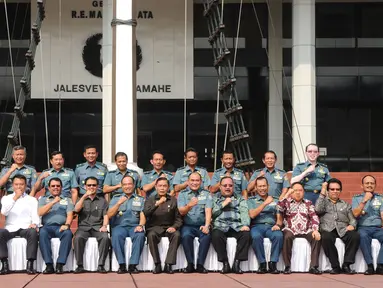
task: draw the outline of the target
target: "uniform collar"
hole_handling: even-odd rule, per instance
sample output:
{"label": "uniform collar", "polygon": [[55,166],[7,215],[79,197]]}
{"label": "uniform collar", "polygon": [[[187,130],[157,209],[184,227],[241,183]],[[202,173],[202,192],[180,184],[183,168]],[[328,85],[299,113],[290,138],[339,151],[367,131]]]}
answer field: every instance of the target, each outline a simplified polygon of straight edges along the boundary
{"label": "uniform collar", "polygon": [[263,170],[265,173],[274,174],[272,173],[276,172],[276,167],[274,166],[273,170],[270,172],[268,168],[266,167],[263,168]]}
{"label": "uniform collar", "polygon": [[[185,168],[186,170],[191,171],[192,171],[191,167],[188,165],[186,165]],[[199,171],[199,169],[197,165],[196,165],[194,169],[194,171]]]}
{"label": "uniform collar", "polygon": [[154,169],[152,169],[151,174],[152,175],[160,175],[161,173],[165,173],[163,169],[159,171],[161,172],[157,173],[158,172]]}
{"label": "uniform collar", "polygon": [[93,168],[94,167],[99,168],[97,163],[96,161],[94,165],[90,165],[89,162],[85,162],[86,168]]}
{"label": "uniform collar", "polygon": [[[49,199],[53,199],[57,196],[53,196],[51,193],[50,195],[46,197]],[[58,196],[62,199],[66,198],[61,194]]]}
{"label": "uniform collar", "polygon": [[[255,198],[256,200],[265,201],[261,196],[257,194],[256,196],[255,194]],[[269,196],[268,194],[267,196]]]}
{"label": "uniform collar", "polygon": [[58,171],[53,168],[50,169],[50,172],[54,173],[54,172],[58,173],[61,172],[65,172],[65,168],[63,167],[59,170]]}

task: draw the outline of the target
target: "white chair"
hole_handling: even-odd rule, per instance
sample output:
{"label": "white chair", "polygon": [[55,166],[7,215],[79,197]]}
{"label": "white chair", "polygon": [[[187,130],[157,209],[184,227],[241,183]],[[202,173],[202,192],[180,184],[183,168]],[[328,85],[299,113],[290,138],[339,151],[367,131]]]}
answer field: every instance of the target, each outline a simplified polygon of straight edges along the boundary
{"label": "white chair", "polygon": [[[51,241],[52,256],[54,264],[55,267],[57,260],[57,259],[59,255],[60,242],[60,238],[52,238]],[[74,261],[73,263],[74,254],[72,248],[68,256],[67,261],[63,268],[64,273],[65,272],[69,272],[74,270],[73,267]],[[41,272],[45,270],[46,266],[41,253],[40,248],[39,248],[37,256],[37,266],[36,271]]]}
{"label": "white chair", "polygon": [[[8,255],[9,269],[12,271],[19,271],[26,270],[27,260],[26,250],[27,246],[27,242],[25,238],[21,238],[17,237],[8,241],[7,245],[8,247]],[[34,267],[36,270],[37,265],[36,260],[34,263]],[[2,266],[0,262],[0,270]]]}
{"label": "white chair", "polygon": [[[91,237],[87,240],[84,252],[83,261],[83,265],[85,270],[88,271],[97,271],[98,265],[99,254],[97,238]],[[110,266],[109,259],[109,255],[108,255],[105,262],[105,270],[108,271]],[[73,269],[75,270],[77,267],[77,262],[75,257],[73,257]]]}

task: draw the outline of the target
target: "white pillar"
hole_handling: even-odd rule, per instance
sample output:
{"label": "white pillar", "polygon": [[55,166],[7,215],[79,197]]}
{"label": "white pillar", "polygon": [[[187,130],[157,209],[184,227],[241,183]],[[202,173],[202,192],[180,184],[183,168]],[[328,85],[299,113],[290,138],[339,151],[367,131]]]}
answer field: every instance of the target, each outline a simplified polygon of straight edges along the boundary
{"label": "white pillar", "polygon": [[283,47],[282,42],[283,38],[282,33],[282,0],[274,0],[269,2],[270,12],[268,26],[268,42],[269,64],[269,95],[268,118],[268,149],[273,150],[278,156],[277,166],[283,169],[283,162],[284,158],[283,149],[283,98],[282,94],[283,92],[282,76],[283,58]]}
{"label": "white pillar", "polygon": [[304,149],[307,144],[316,142],[316,85],[315,42],[315,0],[293,0],[292,5],[292,34],[293,38],[292,43],[292,104],[293,112],[292,119],[293,141],[292,145],[293,149],[293,163],[294,167],[299,161],[305,161]]}
{"label": "white pillar", "polygon": [[113,141],[112,124],[113,120],[112,116],[113,112],[112,89],[113,83],[112,79],[113,71],[113,64],[112,60],[113,50],[113,36],[111,24],[113,17],[113,0],[104,0],[103,5],[103,34],[102,47],[103,69],[103,73],[102,112],[102,159],[103,163],[109,164],[113,162],[114,152],[112,146]]}

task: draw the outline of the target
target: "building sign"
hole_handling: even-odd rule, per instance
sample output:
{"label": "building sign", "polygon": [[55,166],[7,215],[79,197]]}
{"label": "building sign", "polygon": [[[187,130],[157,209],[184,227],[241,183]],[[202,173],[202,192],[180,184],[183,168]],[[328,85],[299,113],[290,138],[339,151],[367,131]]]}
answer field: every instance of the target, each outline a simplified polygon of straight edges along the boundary
{"label": "building sign", "polygon": [[[43,98],[45,94],[46,99],[102,99],[102,25],[103,1],[81,0],[68,0],[62,1],[61,14],[61,22],[59,15],[60,9],[58,0],[48,0],[46,4],[46,17],[42,25],[41,40],[35,58],[36,66],[32,74],[32,98]],[[137,13],[136,17],[138,24],[136,28],[137,99],[183,99],[185,95],[189,99],[193,98],[193,0],[141,0],[136,2]],[[36,6],[32,4],[31,19],[35,19],[36,11]]]}

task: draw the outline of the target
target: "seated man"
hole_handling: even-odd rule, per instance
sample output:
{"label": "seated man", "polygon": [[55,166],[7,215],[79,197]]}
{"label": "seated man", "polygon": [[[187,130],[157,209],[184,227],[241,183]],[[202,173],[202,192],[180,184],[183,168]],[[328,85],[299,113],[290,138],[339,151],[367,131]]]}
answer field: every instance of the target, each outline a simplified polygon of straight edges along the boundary
{"label": "seated man", "polygon": [[[355,262],[355,256],[358,249],[360,240],[359,233],[355,231],[357,222],[353,215],[351,205],[339,198],[342,187],[342,182],[334,177],[327,182],[323,183],[321,192],[315,206],[316,213],[320,218],[320,226],[322,246],[325,253],[329,259],[332,267],[330,274],[340,274],[342,271],[346,274],[355,274],[355,271],[351,270],[350,265]],[[345,252],[343,265],[341,270],[338,258],[338,252],[336,246],[335,247],[336,238],[340,238],[345,244]]]}
{"label": "seated man", "polygon": [[146,224],[147,240],[150,252],[156,265],[152,273],[157,274],[162,272],[160,254],[159,256],[158,243],[160,242],[162,237],[169,237],[169,246],[165,262],[165,267],[164,271],[169,274],[173,273],[172,267],[176,262],[177,251],[180,244],[181,238],[179,230],[182,225],[182,218],[178,211],[176,198],[167,194],[169,187],[169,181],[166,177],[161,177],[156,180],[155,188],[157,192],[157,195],[148,198],[145,203],[144,208],[144,213],[147,220]]}
{"label": "seated man", "polygon": [[[364,192],[358,195],[355,195],[352,200],[352,206],[354,217],[357,218],[358,224],[358,229],[360,236],[360,248],[362,252],[368,268],[364,274],[366,275],[379,274],[383,275],[383,231],[382,227],[383,215],[383,197],[375,192],[376,184],[376,178],[370,175],[367,175],[362,178],[362,188]],[[374,269],[371,245],[372,239],[377,239],[381,245],[377,261],[377,267],[376,272]]]}
{"label": "seated man", "polygon": [[98,183],[98,179],[90,175],[85,181],[86,192],[77,203],[74,210],[78,215],[78,228],[74,238],[74,251],[78,267],[76,268],[75,273],[84,273],[85,271],[83,265],[83,257],[86,243],[89,237],[96,237],[98,242],[99,254],[98,267],[97,272],[102,273],[107,273],[104,266],[109,250],[110,244],[110,240],[108,236],[107,226],[109,222],[109,219],[107,215],[108,205],[104,197],[97,195]]}
{"label": "seated man", "polygon": [[178,195],[178,208],[181,215],[183,216],[184,224],[181,229],[181,240],[188,264],[184,272],[187,273],[191,273],[195,272],[194,255],[194,238],[198,236],[200,245],[199,244],[197,263],[197,272],[202,273],[206,273],[208,272],[204,267],[205,260],[210,246],[211,239],[210,230],[212,211],[212,197],[210,196],[210,192],[201,188],[202,178],[198,172],[193,172],[189,175],[188,182],[189,187]]}
{"label": "seated man", "polygon": [[[143,213],[144,202],[144,198],[135,194],[134,192],[135,188],[134,179],[131,175],[125,175],[121,180],[123,195],[113,197],[109,205],[108,216],[110,220],[112,235],[112,246],[119,264],[118,274],[128,273],[138,273],[137,264],[138,266],[140,258],[145,242],[145,232],[144,234],[145,217]],[[132,253],[129,262],[128,270],[126,269],[125,248],[125,241],[126,237],[130,237],[132,242]]]}
{"label": "seated man", "polygon": [[8,274],[9,272],[7,243],[11,238],[20,237],[27,239],[27,265],[26,270],[28,274],[34,274],[36,273],[33,267],[34,259],[36,261],[38,245],[38,235],[37,231],[40,220],[38,214],[38,204],[37,199],[27,194],[27,180],[25,176],[19,174],[13,177],[12,182],[13,193],[3,197],[1,200],[2,207],[0,212],[6,217],[5,228],[0,230],[0,259],[2,263],[2,269],[0,270],[0,274]]}
{"label": "seated man", "polygon": [[[259,263],[259,268],[258,273],[263,274],[269,272],[273,274],[280,274],[276,267],[283,245],[283,234],[280,230],[280,227],[276,225],[276,217],[277,211],[276,206],[278,202],[278,196],[273,197],[268,195],[268,190],[269,186],[266,178],[262,176],[255,179],[255,187],[257,195],[249,198],[247,202],[249,210],[249,215],[251,219],[251,227],[252,247]],[[267,271],[264,244],[264,238],[269,238],[272,244],[270,261],[268,264],[269,271]]]}
{"label": "seated man", "polygon": [[50,193],[39,199],[39,208],[38,212],[42,219],[43,227],[40,228],[39,239],[41,253],[45,263],[46,263],[46,268],[43,272],[43,274],[53,274],[55,271],[53,265],[51,242],[51,238],[60,238],[60,244],[59,253],[56,265],[56,274],[63,274],[63,267],[66,263],[67,259],[72,247],[72,233],[70,229],[70,226],[73,219],[73,211],[74,207],[71,198],[62,196],[61,192],[62,190],[62,182],[59,177],[50,178],[48,185]]}
{"label": "seated man", "polygon": [[311,244],[311,261],[309,273],[318,275],[322,273],[318,268],[319,264],[320,244],[321,235],[318,231],[319,227],[319,219],[315,212],[315,209],[311,201],[304,199],[304,189],[302,184],[298,182],[292,184],[289,192],[287,194],[292,196],[278,202],[277,209],[280,212],[277,215],[277,226],[281,227],[284,223],[283,234],[284,232],[284,240],[282,252],[285,265],[284,274],[291,274],[291,261],[293,242],[295,238],[304,238]]}
{"label": "seated man", "polygon": [[234,264],[232,269],[234,273],[239,274],[243,273],[240,267],[240,261],[248,261],[248,253],[250,242],[250,230],[249,226],[250,222],[246,200],[239,195],[234,193],[234,180],[229,176],[223,176],[220,181],[220,190],[221,194],[218,194],[216,199],[214,199],[212,215],[213,219],[212,244],[218,255],[218,261],[223,262],[223,268],[220,273],[225,274],[231,271],[228,259],[226,246],[227,244],[227,237],[233,237],[237,239],[237,244]]}

